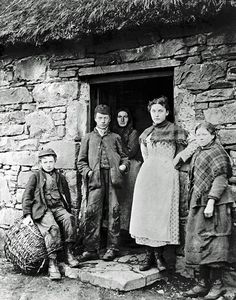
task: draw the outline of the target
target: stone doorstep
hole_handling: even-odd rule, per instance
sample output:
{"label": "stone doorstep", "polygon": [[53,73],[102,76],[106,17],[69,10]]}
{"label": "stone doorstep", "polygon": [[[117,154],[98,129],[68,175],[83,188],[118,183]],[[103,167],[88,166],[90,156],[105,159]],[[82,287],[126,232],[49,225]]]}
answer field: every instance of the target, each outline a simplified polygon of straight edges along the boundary
{"label": "stone doorstep", "polygon": [[164,279],[164,277],[154,268],[144,272],[140,272],[138,264],[134,265],[129,263],[122,263],[118,261],[107,262],[100,260],[90,261],[81,263],[80,268],[76,269],[69,268],[68,266],[65,266],[64,269],[65,276],[68,277],[81,280],[82,282],[89,283],[93,285],[109,289],[123,291],[129,291],[141,288],[150,285],[159,280]]}
{"label": "stone doorstep", "polygon": [[163,277],[159,273],[155,268],[145,272],[141,272],[138,270],[138,266],[134,266],[127,264],[116,262],[111,262],[97,261],[97,264],[94,264],[93,267],[89,266],[82,267],[79,273],[79,277],[82,282],[88,282],[94,285],[110,289],[122,291],[128,291],[141,288],[151,284],[158,280],[159,280]]}

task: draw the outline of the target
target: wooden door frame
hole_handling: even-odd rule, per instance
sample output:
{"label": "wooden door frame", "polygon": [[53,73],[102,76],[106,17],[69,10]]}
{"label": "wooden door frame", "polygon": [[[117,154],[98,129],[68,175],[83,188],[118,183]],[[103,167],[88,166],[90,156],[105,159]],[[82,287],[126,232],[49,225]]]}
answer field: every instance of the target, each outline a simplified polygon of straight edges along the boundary
{"label": "wooden door frame", "polygon": [[[115,66],[107,66],[103,68],[99,67],[83,68],[84,69],[83,73],[81,72],[82,77],[81,80],[88,83],[90,87],[89,104],[87,119],[87,132],[91,131],[92,115],[92,101],[94,101],[92,94],[91,96],[91,91],[94,85],[109,83],[114,83],[124,81],[131,81],[141,79],[157,78],[170,77],[174,77],[174,68],[175,64],[171,64],[162,69],[158,68],[158,65],[154,67],[153,62],[150,67],[145,70],[143,68],[137,69],[139,68],[126,68],[122,70],[120,66],[114,69]],[[95,107],[99,102],[100,95],[99,94],[99,90],[97,90],[96,103]]]}

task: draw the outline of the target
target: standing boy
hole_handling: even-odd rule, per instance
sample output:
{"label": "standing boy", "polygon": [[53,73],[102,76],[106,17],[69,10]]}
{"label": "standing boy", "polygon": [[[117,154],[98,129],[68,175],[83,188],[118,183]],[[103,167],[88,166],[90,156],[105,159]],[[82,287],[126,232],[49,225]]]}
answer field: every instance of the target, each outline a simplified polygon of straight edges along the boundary
{"label": "standing boy", "polygon": [[72,254],[72,247],[76,237],[74,216],[70,212],[71,207],[69,187],[65,178],[59,171],[55,169],[55,165],[57,156],[53,149],[49,149],[40,150],[39,155],[39,163],[40,169],[32,174],[26,186],[23,196],[22,201],[24,220],[24,224],[30,224],[34,222],[36,224],[45,240],[46,248],[48,252],[49,262],[49,266],[48,270],[50,279],[55,280],[61,279],[61,274],[60,274],[57,262],[57,252],[62,246],[62,237],[64,242],[66,257],[66,262],[72,267],[78,266],[78,262]]}
{"label": "standing boy", "polygon": [[122,150],[121,137],[109,130],[109,124],[111,119],[110,114],[110,108],[106,105],[100,104],[95,108],[94,117],[96,126],[92,132],[85,135],[82,140],[81,147],[77,163],[78,169],[86,181],[88,190],[88,196],[85,217],[84,252],[82,255],[82,260],[97,259],[100,245],[100,235],[102,223],[105,218],[108,222],[107,250],[103,258],[105,260],[112,260],[117,256],[119,249],[120,223],[120,216],[119,203],[117,197],[117,188],[121,187],[122,181],[122,173],[128,170],[129,163],[127,157]]}

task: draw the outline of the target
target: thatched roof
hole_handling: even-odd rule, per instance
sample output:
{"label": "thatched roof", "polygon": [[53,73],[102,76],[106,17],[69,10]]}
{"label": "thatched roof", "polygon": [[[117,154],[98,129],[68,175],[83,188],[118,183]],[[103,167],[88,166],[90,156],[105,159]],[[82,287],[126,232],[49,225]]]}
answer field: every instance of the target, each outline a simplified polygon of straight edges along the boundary
{"label": "thatched roof", "polygon": [[27,43],[38,44],[42,44],[48,41],[67,40],[74,40],[92,34],[102,34],[111,31],[116,31],[135,28],[136,29],[142,26],[188,24],[205,21],[212,18],[216,18],[225,12],[230,10],[235,1],[223,0],[0,0],[0,42],[4,44]]}

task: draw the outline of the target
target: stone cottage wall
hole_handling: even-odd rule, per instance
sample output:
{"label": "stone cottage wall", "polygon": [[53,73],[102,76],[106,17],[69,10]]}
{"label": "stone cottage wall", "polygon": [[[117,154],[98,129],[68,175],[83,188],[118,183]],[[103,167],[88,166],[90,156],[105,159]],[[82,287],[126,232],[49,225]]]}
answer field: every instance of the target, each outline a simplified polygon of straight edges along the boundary
{"label": "stone cottage wall", "polygon": [[44,55],[13,59],[9,58],[0,60],[0,235],[4,235],[4,231],[14,222],[15,218],[22,216],[22,208],[21,199],[26,184],[33,170],[38,168],[37,161],[38,151],[44,147],[52,147],[58,155],[57,167],[63,171],[69,183],[75,215],[77,215],[78,207],[77,178],[75,167],[76,140],[83,134],[86,128],[86,98],[88,93],[85,85],[79,83],[78,78],[75,71],[67,71],[62,68],[60,70],[51,68],[49,63],[50,58]]}
{"label": "stone cottage wall", "polygon": [[[176,120],[191,132],[196,124],[201,120],[205,119],[217,125],[222,142],[233,159],[234,165],[234,176],[231,180],[233,190],[235,190],[236,178],[236,32],[235,27],[231,27],[197,33],[166,33],[161,37],[158,33],[123,35],[118,35],[96,41],[92,40],[85,45],[75,44],[73,49],[62,51],[58,54],[41,50],[40,54],[7,55],[0,60],[0,234],[10,225],[16,217],[21,216],[21,197],[26,183],[33,169],[37,168],[37,153],[43,147],[53,147],[58,154],[58,160],[57,167],[62,169],[68,179],[71,190],[75,215],[78,211],[79,201],[76,179],[75,160],[76,144],[75,140],[80,140],[87,129],[90,96],[89,85],[89,76],[94,75],[98,76],[110,73],[136,70],[173,68],[174,72],[174,99]],[[186,216],[186,188],[183,183],[181,193],[181,216]],[[181,181],[186,182],[187,173],[185,169],[181,174]]]}
{"label": "stone cottage wall", "polygon": [[[231,157],[233,164],[233,176],[230,180],[231,185],[236,201],[236,26],[235,21],[231,26],[210,28],[202,30],[194,34],[185,28],[187,30],[180,32],[176,31],[159,33],[134,34],[128,38],[121,35],[112,40],[104,40],[96,43],[96,47],[92,47],[88,48],[92,56],[95,58],[94,65],[78,71],[80,75],[103,75],[107,73],[111,74],[115,72],[157,69],[164,70],[171,67],[174,71],[174,99],[175,115],[176,121],[184,127],[192,134],[195,127],[201,120],[206,120],[216,125],[219,130],[219,138]],[[185,166],[180,174],[181,182],[180,213],[183,223],[185,222],[187,213],[186,185],[187,173],[187,169]]]}

